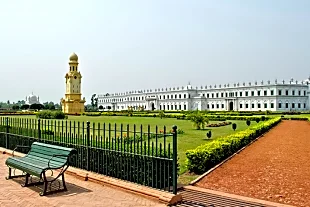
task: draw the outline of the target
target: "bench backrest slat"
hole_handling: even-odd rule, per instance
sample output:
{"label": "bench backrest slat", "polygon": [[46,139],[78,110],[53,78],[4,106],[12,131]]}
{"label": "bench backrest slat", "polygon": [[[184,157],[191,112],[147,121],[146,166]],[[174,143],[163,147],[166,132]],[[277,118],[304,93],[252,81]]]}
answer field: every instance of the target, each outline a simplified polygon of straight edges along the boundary
{"label": "bench backrest slat", "polygon": [[[30,150],[27,156],[36,159],[38,159],[38,161],[43,161],[47,162],[53,155],[69,155],[75,150],[71,148],[67,148],[59,146],[42,143],[36,142],[35,141],[32,145]],[[51,162],[54,164],[61,165],[62,165],[66,164],[67,160],[67,157],[54,157]]]}

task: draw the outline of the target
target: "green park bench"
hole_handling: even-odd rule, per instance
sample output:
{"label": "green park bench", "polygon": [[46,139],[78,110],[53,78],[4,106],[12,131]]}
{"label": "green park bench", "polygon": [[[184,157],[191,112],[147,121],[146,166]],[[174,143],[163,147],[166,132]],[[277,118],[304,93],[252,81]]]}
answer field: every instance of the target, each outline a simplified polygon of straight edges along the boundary
{"label": "green park bench", "polygon": [[[17,146],[13,151],[13,157],[9,157],[6,161],[6,164],[9,168],[9,175],[5,179],[10,179],[18,177],[25,177],[25,183],[21,185],[24,186],[22,187],[44,184],[42,193],[41,191],[39,195],[43,196],[47,194],[67,190],[64,177],[65,172],[69,166],[69,159],[72,154],[77,152],[75,149],[42,143],[38,142],[34,142],[31,146]],[[14,151],[19,148],[26,148],[30,149],[28,153],[23,157],[14,157]],[[59,185],[57,190],[52,191],[52,183],[57,180]],[[48,177],[46,174],[47,171],[51,171],[51,176],[53,176],[55,170],[58,172],[58,175],[53,177]],[[23,172],[22,175],[15,175],[15,168]],[[29,176],[34,176],[39,178],[39,182],[32,182],[32,177]],[[59,180],[57,179],[61,176],[62,178],[62,188]],[[50,188],[49,192],[47,192],[48,184]],[[14,169],[14,175],[12,175],[12,169]],[[31,183],[28,182],[30,177]]]}

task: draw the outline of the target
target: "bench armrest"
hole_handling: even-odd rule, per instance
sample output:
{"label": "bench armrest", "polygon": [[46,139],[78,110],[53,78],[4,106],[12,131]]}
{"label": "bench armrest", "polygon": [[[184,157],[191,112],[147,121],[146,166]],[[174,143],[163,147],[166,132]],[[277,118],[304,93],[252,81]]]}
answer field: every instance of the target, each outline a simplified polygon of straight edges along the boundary
{"label": "bench armrest", "polygon": [[14,156],[14,152],[19,148],[28,148],[28,149],[32,147],[28,146],[16,145],[16,146],[13,151],[12,154],[13,158]]}
{"label": "bench armrest", "polygon": [[50,161],[55,157],[67,157],[68,159],[69,155],[57,154],[53,154],[55,155],[51,155],[53,156],[49,159],[48,164],[48,168],[50,168]]}

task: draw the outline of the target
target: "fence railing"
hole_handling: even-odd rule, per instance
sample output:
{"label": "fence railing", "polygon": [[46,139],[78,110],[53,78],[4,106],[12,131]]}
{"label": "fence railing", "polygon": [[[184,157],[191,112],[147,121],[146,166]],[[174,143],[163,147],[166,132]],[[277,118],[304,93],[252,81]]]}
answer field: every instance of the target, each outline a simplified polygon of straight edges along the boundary
{"label": "fence railing", "polygon": [[146,131],[144,125],[136,126],[100,123],[80,122],[64,120],[46,120],[8,117],[0,117],[0,146],[9,149],[14,149],[16,145],[25,145],[29,146],[35,141],[75,148],[78,153],[70,159],[71,166],[90,171],[144,185],[166,191],[171,191],[176,195],[177,187],[177,176],[178,172],[177,153],[177,127],[173,126],[169,131],[165,126],[162,130],[155,126],[148,125]]}

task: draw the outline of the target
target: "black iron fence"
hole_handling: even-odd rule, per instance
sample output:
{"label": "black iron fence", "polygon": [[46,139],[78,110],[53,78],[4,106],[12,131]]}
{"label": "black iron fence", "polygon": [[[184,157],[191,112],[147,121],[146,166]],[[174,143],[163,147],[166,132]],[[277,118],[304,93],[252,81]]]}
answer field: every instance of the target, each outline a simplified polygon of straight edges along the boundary
{"label": "black iron fence", "polygon": [[137,126],[111,124],[69,121],[31,119],[8,117],[0,117],[0,147],[4,147],[8,149],[14,149],[16,145],[25,145],[29,146],[35,141],[75,148],[78,152],[70,161],[72,166],[90,171],[144,185],[166,191],[171,191],[176,195],[177,187],[177,176],[178,172],[177,153],[177,127],[173,126],[169,131],[165,126],[161,130],[156,126],[152,126],[148,125],[146,131],[143,125]]}

